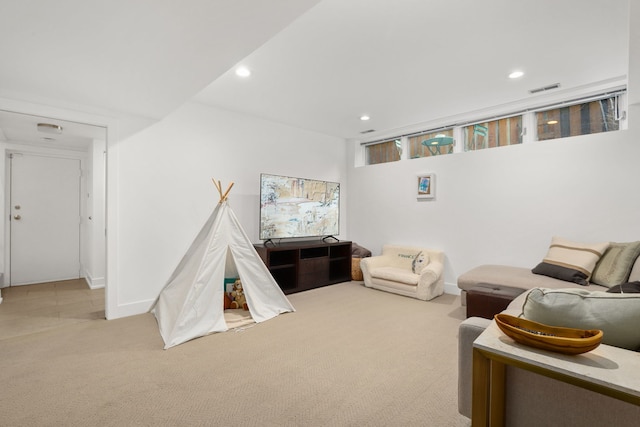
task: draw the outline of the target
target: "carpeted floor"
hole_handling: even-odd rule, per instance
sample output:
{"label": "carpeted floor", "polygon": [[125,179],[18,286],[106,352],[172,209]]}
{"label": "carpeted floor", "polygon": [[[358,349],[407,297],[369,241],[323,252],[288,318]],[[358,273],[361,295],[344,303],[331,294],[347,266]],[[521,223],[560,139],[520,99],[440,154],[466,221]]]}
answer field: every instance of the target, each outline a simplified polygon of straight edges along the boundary
{"label": "carpeted floor", "polygon": [[[154,316],[147,314],[109,321],[101,320],[83,321],[21,335],[0,338],[0,424],[15,426],[158,426],[398,426],[469,426],[469,420],[457,414],[457,327],[465,315],[458,297],[448,295],[426,302],[365,288],[360,282],[348,282],[288,296],[297,311],[239,331],[210,335],[164,351]],[[9,304],[0,304],[0,317]]]}

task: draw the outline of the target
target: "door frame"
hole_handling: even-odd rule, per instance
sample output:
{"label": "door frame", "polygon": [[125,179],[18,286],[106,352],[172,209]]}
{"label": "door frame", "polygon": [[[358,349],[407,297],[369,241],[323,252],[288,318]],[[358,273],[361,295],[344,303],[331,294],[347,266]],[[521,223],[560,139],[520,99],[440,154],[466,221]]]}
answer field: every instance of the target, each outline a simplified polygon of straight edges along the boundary
{"label": "door frame", "polygon": [[[87,153],[68,150],[51,150],[43,147],[31,146],[26,146],[22,147],[17,144],[12,144],[4,149],[5,182],[4,197],[5,230],[4,239],[4,286],[11,286],[10,280],[11,276],[11,188],[12,186],[11,155],[27,155],[56,158],[79,160],[81,170],[79,199],[81,223],[79,226],[79,244],[80,270],[82,274],[86,275],[86,266],[88,257],[91,256],[90,250],[87,246],[86,238],[87,198],[81,196],[87,193]],[[100,288],[104,286],[91,287],[94,288]]]}
{"label": "door frame", "polygon": [[[100,127],[105,130],[104,150],[105,154],[104,178],[104,233],[105,237],[104,248],[104,278],[105,300],[105,316],[108,320],[129,315],[132,310],[120,307],[118,298],[117,275],[117,186],[118,154],[117,143],[123,136],[132,134],[153,122],[151,119],[144,119],[134,116],[116,117],[112,114],[108,115],[95,110],[84,111],[49,105],[27,100],[8,99],[0,95],[0,109],[10,112],[57,120],[70,121]],[[5,166],[0,158],[0,168]],[[4,198],[0,196],[0,203],[4,203]],[[0,147],[7,144],[0,141]],[[4,178],[4,173],[0,173],[0,178]],[[0,304],[3,299],[0,292]],[[4,188],[4,184],[0,184],[0,188]],[[0,239],[0,243],[4,243],[4,239]],[[0,259],[4,259],[4,255],[0,255]],[[5,212],[3,207],[0,212]],[[6,215],[3,221],[6,222]]]}

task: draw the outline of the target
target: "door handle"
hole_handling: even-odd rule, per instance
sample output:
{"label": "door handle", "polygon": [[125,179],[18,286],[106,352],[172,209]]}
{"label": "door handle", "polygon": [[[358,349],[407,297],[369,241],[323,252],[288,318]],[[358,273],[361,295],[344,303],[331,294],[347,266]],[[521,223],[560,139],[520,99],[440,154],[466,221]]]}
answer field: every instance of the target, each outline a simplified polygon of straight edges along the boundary
{"label": "door handle", "polygon": [[20,220],[21,218],[21,216],[19,215],[14,215],[13,219],[14,218],[16,220]]}

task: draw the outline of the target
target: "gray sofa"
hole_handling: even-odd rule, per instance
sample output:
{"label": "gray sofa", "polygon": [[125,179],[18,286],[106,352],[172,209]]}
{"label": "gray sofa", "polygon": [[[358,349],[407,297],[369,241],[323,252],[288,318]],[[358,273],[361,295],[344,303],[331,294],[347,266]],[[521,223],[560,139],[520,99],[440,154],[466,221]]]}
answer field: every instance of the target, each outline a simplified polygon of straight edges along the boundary
{"label": "gray sofa", "polygon": [[[466,305],[466,294],[467,290],[476,285],[481,283],[485,283],[497,285],[503,285],[528,290],[536,287],[558,289],[568,288],[572,287],[594,291],[605,291],[608,289],[599,285],[591,284],[584,286],[542,275],[532,273],[530,268],[517,267],[502,265],[480,265],[459,276],[456,284],[461,291],[461,297],[462,305]],[[640,258],[637,259],[628,281],[640,280]]]}
{"label": "gray sofa", "polygon": [[[510,427],[569,426],[636,426],[640,424],[640,407],[597,393],[511,366],[507,366],[505,376],[505,425]],[[472,398],[472,350],[475,339],[494,321],[476,317],[471,317],[462,322],[459,328],[458,405],[459,413],[470,418]],[[527,291],[515,299],[504,312],[519,316]],[[640,353],[638,359],[640,367]]]}
{"label": "gray sofa", "polygon": [[[514,367],[507,366],[505,388],[506,392],[505,415],[506,426],[610,426],[634,426],[640,424],[640,407],[625,402]],[[585,286],[534,274],[529,269],[507,266],[485,265],[473,269],[459,277],[458,284],[463,293],[477,283],[488,283],[530,289],[537,287],[558,289],[575,288],[599,291],[607,291],[605,287],[592,284]],[[458,405],[459,413],[467,417],[471,417],[472,350],[475,339],[494,321],[476,317],[471,317],[462,322],[459,328],[459,344]],[[511,302],[505,312],[517,316],[522,313],[522,308],[528,292],[525,292]],[[633,266],[628,281],[640,281],[640,257]],[[640,368],[640,354],[638,354],[638,365]]]}

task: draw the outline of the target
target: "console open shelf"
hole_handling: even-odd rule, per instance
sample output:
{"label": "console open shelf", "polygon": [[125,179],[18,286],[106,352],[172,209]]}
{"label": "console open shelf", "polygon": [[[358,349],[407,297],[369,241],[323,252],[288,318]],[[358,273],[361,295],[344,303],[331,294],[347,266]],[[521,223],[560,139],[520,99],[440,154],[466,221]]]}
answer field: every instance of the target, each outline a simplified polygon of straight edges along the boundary
{"label": "console open shelf", "polygon": [[273,245],[255,244],[255,248],[274,278],[285,294],[297,292],[351,280],[351,241],[343,241],[328,243],[320,241],[304,241],[302,242],[289,242]]}

